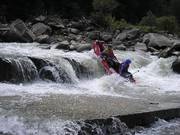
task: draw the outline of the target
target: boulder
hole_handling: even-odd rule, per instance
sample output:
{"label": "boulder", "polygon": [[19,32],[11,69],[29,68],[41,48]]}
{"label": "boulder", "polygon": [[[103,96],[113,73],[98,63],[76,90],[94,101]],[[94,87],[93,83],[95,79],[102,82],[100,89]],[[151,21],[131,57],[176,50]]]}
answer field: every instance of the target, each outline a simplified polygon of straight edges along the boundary
{"label": "boulder", "polygon": [[135,50],[138,50],[147,51],[147,48],[145,43],[143,43],[137,42],[135,45]]}
{"label": "boulder", "polygon": [[75,34],[79,34],[80,31],[78,29],[74,28],[68,28],[68,31],[71,33]]}
{"label": "boulder", "polygon": [[172,64],[172,68],[174,72],[180,74],[180,57],[178,57]]}
{"label": "boulder", "polygon": [[33,25],[32,28],[32,32],[37,36],[44,35],[42,34],[50,35],[52,33],[52,29],[48,26],[42,23],[37,23]]}
{"label": "boulder", "polygon": [[47,43],[47,44],[51,43],[49,35],[42,35],[38,36],[35,40],[36,42],[41,43]]}
{"label": "boulder", "polygon": [[[144,35],[143,40],[143,42],[147,44],[148,47],[160,48],[165,47],[171,47],[173,42],[171,40],[164,36],[160,34],[154,33],[151,33]],[[148,44],[147,42],[148,40]]]}
{"label": "boulder", "polygon": [[[92,31],[92,32],[88,32],[87,38],[88,37],[90,40],[96,40],[96,39],[99,39],[99,34],[101,33],[99,31]],[[100,38],[101,38],[101,37]]]}
{"label": "boulder", "polygon": [[58,16],[48,16],[48,18],[46,20],[46,24],[47,24],[52,27],[52,28],[56,30],[60,29],[64,29],[65,27],[64,23],[63,25],[63,20]]}
{"label": "boulder", "polygon": [[5,32],[4,34],[3,32],[3,36],[5,40],[5,41],[10,42],[33,42],[35,38],[35,35],[28,29],[23,21],[19,19],[18,19],[13,22],[11,24],[9,28],[10,30]]}
{"label": "boulder", "polygon": [[90,50],[92,49],[91,44],[87,44],[89,43],[85,44],[80,44],[78,45],[80,46],[75,49],[79,52]]}
{"label": "boulder", "polygon": [[133,29],[129,30],[125,30],[121,33],[120,33],[116,36],[115,40],[119,41],[132,40],[136,38],[140,35],[140,30],[138,29]]}
{"label": "boulder", "polygon": [[59,76],[59,74],[57,68],[50,66],[46,66],[42,68],[39,73],[40,78],[44,80],[48,80],[56,82],[58,82]]}
{"label": "boulder", "polygon": [[40,22],[44,22],[46,20],[46,16],[41,15],[37,17],[36,16],[35,21]]}
{"label": "boulder", "polygon": [[69,50],[70,48],[70,43],[67,41],[63,41],[61,42],[60,42],[52,46],[53,49],[60,49]]}
{"label": "boulder", "polygon": [[113,35],[108,33],[103,34],[101,36],[103,41],[108,42],[112,41]]}
{"label": "boulder", "polygon": [[122,45],[115,46],[114,49],[120,50],[124,50],[125,51],[126,50],[126,46],[123,45],[125,44],[120,44]]}

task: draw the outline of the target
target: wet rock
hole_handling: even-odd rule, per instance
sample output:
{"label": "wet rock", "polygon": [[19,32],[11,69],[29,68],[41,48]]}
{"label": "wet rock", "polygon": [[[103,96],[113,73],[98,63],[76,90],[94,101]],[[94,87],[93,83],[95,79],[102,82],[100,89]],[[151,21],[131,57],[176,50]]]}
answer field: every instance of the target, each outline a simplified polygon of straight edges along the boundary
{"label": "wet rock", "polygon": [[1,73],[0,80],[1,82],[5,81],[14,83],[25,82],[31,81],[37,79],[38,77],[38,75],[37,70],[35,66],[30,59],[29,59],[25,57],[14,57],[12,58],[9,57],[5,58],[0,58],[0,75]]}
{"label": "wet rock", "polygon": [[180,57],[178,57],[172,64],[172,68],[174,72],[180,74]]}
{"label": "wet rock", "polygon": [[147,48],[145,43],[143,43],[137,42],[135,45],[135,50],[138,50],[147,51]]}
{"label": "wet rock", "polygon": [[75,72],[77,77],[81,79],[82,78],[87,78],[89,76],[89,72],[87,68],[82,65],[78,62],[73,59],[65,58],[65,59],[69,61],[69,62],[72,66]]}
{"label": "wet rock", "polygon": [[70,48],[70,43],[67,41],[63,41],[61,42],[60,42],[52,46],[53,49],[60,49],[69,50]]}
{"label": "wet rock", "polygon": [[37,36],[39,36],[45,34],[50,35],[52,33],[52,29],[48,26],[42,23],[37,23],[33,25],[32,28],[32,32]]}
{"label": "wet rock", "polygon": [[5,41],[10,42],[33,42],[35,38],[35,35],[28,29],[23,21],[19,19],[18,19],[13,22],[12,23],[10,26],[10,30],[4,33],[3,36],[5,40]]}
{"label": "wet rock", "polygon": [[59,75],[57,68],[49,66],[46,66],[40,69],[42,70],[39,71],[39,75],[41,79],[46,80],[55,81],[53,82],[58,82],[59,77],[58,73]]}
{"label": "wet rock", "polygon": [[150,47],[158,48],[167,47],[171,47],[173,42],[166,37],[160,34],[154,33],[148,33],[150,34],[146,34],[143,38],[143,42],[146,43],[148,40],[148,42],[147,46]]}
{"label": "wet rock", "polygon": [[72,81],[70,77],[68,75],[63,69],[59,68],[58,68],[55,66],[46,66],[42,68],[41,69],[39,72],[39,74],[40,78],[44,80],[48,80],[53,81],[59,83],[72,83]]}
{"label": "wet rock", "polygon": [[40,69],[46,66],[52,66],[52,64],[48,61],[40,58],[30,57],[28,58],[31,59],[31,60],[34,64],[36,67],[39,72],[40,70]]}

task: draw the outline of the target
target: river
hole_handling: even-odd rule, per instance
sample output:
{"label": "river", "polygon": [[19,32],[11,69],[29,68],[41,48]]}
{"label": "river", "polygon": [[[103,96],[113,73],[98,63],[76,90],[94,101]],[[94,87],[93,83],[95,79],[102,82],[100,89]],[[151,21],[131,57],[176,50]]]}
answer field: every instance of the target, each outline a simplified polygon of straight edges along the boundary
{"label": "river", "polygon": [[[126,51],[115,51],[115,54],[120,62],[127,58],[131,59],[132,63],[129,70],[134,74],[136,80],[136,84],[131,83],[115,74],[109,75],[105,75],[104,70],[94,55],[92,50],[83,53],[73,52],[75,51],[69,52],[53,49],[43,49],[42,46],[36,43],[27,44],[13,43],[0,43],[0,57],[7,61],[15,62],[21,69],[17,74],[21,72],[20,81],[15,83],[11,83],[4,81],[0,83],[0,134],[21,135],[77,135],[81,129],[82,121],[88,119],[106,118],[111,116],[115,116],[119,114],[119,108],[122,107],[119,103],[123,100],[131,101],[135,104],[137,108],[143,108],[139,102],[162,102],[168,99],[173,99],[174,102],[179,103],[180,87],[180,75],[173,73],[170,66],[175,59],[175,57],[165,58],[158,58],[147,53],[139,51],[134,52]],[[142,127],[138,127],[134,129],[127,129],[128,134],[145,135],[171,135],[180,134],[180,119],[175,119],[170,121],[159,120],[150,127],[148,128]],[[71,83],[63,81],[57,74],[56,68],[51,70],[56,81],[43,80],[39,78],[37,67],[33,63],[30,58],[39,58],[50,62],[62,69],[65,80],[70,80]],[[78,73],[69,61],[72,59],[82,65],[85,69],[83,74]],[[28,71],[24,71],[23,67],[26,67]],[[104,134],[103,132],[99,132],[98,135]],[[128,109],[121,113],[125,114]],[[33,78],[29,73],[33,74]]]}

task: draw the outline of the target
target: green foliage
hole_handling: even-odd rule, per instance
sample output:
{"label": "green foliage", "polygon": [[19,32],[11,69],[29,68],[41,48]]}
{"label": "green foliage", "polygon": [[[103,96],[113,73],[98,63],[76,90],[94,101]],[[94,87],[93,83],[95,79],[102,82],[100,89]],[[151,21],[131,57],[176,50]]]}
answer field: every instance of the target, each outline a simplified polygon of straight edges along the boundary
{"label": "green foliage", "polygon": [[163,30],[168,32],[173,33],[177,32],[178,25],[177,24],[176,18],[173,16],[162,16],[164,17],[157,18],[157,27],[159,30]]}
{"label": "green foliage", "polygon": [[156,26],[157,22],[156,21],[156,16],[150,11],[148,11],[147,14],[147,16],[143,17],[140,23],[140,25],[149,26],[151,27]]}
{"label": "green foliage", "polygon": [[113,17],[109,15],[110,16],[106,16],[105,19],[105,21],[110,30],[116,30],[117,29],[122,30],[126,28],[131,27],[131,25],[127,23],[127,21],[123,19],[119,20],[116,20],[115,17]]}
{"label": "green foliage", "polygon": [[157,31],[156,27],[153,27],[141,25],[136,25],[138,26],[133,26],[139,29],[143,32],[148,33],[157,32]]}
{"label": "green foliage", "polygon": [[171,7],[171,11],[174,16],[176,16],[176,17],[180,23],[180,0],[171,0],[171,5],[170,3]]}

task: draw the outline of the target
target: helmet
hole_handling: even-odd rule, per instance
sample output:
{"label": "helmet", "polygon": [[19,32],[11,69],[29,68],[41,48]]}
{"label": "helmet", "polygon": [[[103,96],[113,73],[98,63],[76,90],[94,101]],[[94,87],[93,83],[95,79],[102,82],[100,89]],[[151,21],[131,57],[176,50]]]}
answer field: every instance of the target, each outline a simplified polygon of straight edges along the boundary
{"label": "helmet", "polygon": [[130,64],[131,62],[131,60],[130,59],[126,59],[125,62],[125,64]]}

